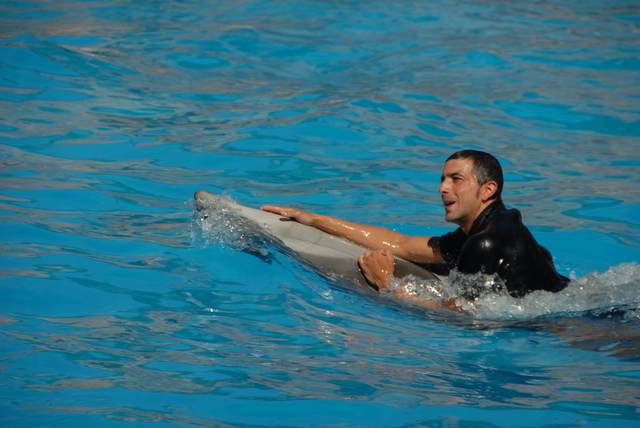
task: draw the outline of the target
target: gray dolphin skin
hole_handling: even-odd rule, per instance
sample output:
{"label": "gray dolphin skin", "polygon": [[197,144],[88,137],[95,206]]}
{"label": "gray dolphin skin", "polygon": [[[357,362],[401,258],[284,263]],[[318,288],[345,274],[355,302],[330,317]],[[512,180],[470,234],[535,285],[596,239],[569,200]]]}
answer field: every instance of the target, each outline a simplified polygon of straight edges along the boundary
{"label": "gray dolphin skin", "polygon": [[[277,238],[277,242],[296,253],[302,260],[323,271],[333,273],[352,283],[361,287],[371,288],[359,268],[357,260],[367,249],[352,242],[329,234],[312,227],[301,224],[279,215],[237,204],[206,191],[197,191],[194,196],[197,208],[206,210],[207,205],[212,203],[221,204],[232,209],[255,224],[263,231],[272,237]],[[395,276],[399,278],[411,275],[423,280],[440,280],[438,276],[423,267],[396,257],[395,263],[396,267]]]}

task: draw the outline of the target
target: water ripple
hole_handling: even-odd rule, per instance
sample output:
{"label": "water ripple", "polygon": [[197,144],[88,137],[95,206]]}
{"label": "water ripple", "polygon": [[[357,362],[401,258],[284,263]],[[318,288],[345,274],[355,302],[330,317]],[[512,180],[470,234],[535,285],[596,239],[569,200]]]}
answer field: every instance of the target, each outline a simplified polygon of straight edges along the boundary
{"label": "water ripple", "polygon": [[[3,394],[4,418],[29,418],[30,425],[69,425],[95,417],[107,424],[138,421],[197,426],[415,426],[503,424],[505,411],[517,409],[523,417],[565,424],[623,424],[637,421],[638,298],[637,291],[640,203],[638,191],[638,7],[633,1],[539,1],[527,4],[492,1],[326,1],[144,1],[91,2],[35,0],[0,4],[0,170],[0,213],[3,261],[0,267]],[[538,240],[551,249],[562,272],[577,277],[565,294],[514,301],[486,300],[483,311],[469,317],[422,310],[347,286],[268,247],[269,257],[241,252],[219,243],[193,243],[189,226],[192,208],[186,201],[198,189],[227,192],[253,207],[265,203],[288,204],[416,234],[439,234],[448,231],[437,190],[442,163],[450,153],[464,146],[497,153],[506,170],[506,204],[520,209]]]}

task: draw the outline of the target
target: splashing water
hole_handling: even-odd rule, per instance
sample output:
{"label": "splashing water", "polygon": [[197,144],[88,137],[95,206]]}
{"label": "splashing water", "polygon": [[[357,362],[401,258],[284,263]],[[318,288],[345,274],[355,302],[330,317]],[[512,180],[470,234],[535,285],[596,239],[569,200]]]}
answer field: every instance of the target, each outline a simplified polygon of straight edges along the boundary
{"label": "splashing water", "polygon": [[460,299],[463,309],[476,317],[487,319],[512,320],[525,320],[547,315],[580,316],[587,312],[597,316],[609,312],[623,310],[627,319],[640,318],[640,266],[636,263],[626,263],[609,269],[603,273],[594,272],[579,278],[573,277],[570,285],[561,292],[553,293],[545,291],[537,291],[520,298],[513,298],[507,292],[496,287],[498,280],[493,276],[481,274],[462,274],[455,271],[441,281],[424,281],[414,278],[407,278],[393,281],[390,290],[398,290],[421,299],[442,303],[448,299],[461,297],[468,284],[474,284],[476,288],[485,290],[473,303]]}
{"label": "splashing water", "polygon": [[[114,428],[148,425],[194,427],[340,426],[349,427],[535,426],[600,428],[638,426],[640,347],[636,265],[620,265],[640,261],[640,224],[638,94],[640,10],[634,0],[531,2],[479,1],[325,2],[226,1],[48,1],[1,2],[0,101],[6,114],[0,119],[2,247],[0,331],[3,351],[0,426],[96,426]],[[561,294],[537,293],[520,300],[498,295],[482,296],[471,315],[422,308],[325,278],[231,217],[233,213],[191,221],[191,207],[179,206],[197,188],[229,193],[253,203],[294,204],[346,218],[390,225],[407,234],[448,231],[436,191],[444,159],[459,148],[475,148],[499,155],[506,175],[505,202],[521,211],[536,238],[555,255],[562,275],[574,270],[579,278]],[[446,282],[414,285],[441,294]]]}
{"label": "splashing water", "polygon": [[[205,246],[216,245],[224,245],[234,250],[243,251],[255,254],[263,258],[267,258],[271,255],[267,247],[267,242],[274,240],[267,232],[255,223],[242,216],[239,211],[219,201],[208,200],[196,203],[191,201],[194,211],[191,223],[191,240],[194,245],[200,242]],[[223,199],[236,203],[239,203],[227,194],[221,194]]]}
{"label": "splashing water", "polygon": [[595,315],[618,310],[625,310],[628,316],[633,316],[640,307],[640,266],[636,263],[626,263],[609,269],[604,273],[593,272],[580,278],[573,278],[569,286],[559,293],[553,293],[542,291],[536,291],[520,299],[515,299],[502,295],[487,295],[476,302],[476,314],[482,317],[504,319],[527,319],[547,315],[580,316],[587,312]]}
{"label": "splashing water", "polygon": [[[636,263],[626,263],[612,268],[603,273],[594,272],[578,278],[574,275],[569,286],[559,293],[537,291],[520,298],[511,297],[496,276],[481,274],[464,274],[454,270],[441,281],[420,279],[412,276],[393,280],[385,295],[391,298],[397,290],[408,296],[441,304],[447,300],[463,296],[470,286],[480,291],[479,296],[474,302],[459,299],[462,308],[475,318],[501,320],[525,320],[548,315],[579,316],[589,312],[595,315],[623,309],[627,318],[640,318],[640,266]],[[244,217],[237,211],[218,201],[208,201],[195,208],[191,228],[191,238],[194,243],[201,242],[206,246],[219,245],[254,254],[263,259],[270,259],[277,251],[269,250],[277,248],[277,242],[265,229]],[[234,202],[239,202],[227,195],[223,195],[224,199]]]}

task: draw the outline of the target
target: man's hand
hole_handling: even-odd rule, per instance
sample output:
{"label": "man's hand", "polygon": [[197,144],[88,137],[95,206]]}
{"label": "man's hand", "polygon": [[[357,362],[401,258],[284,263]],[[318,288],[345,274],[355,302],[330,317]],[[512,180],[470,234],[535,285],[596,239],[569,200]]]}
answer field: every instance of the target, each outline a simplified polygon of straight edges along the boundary
{"label": "man's hand", "polygon": [[262,211],[274,213],[284,217],[286,217],[305,225],[309,226],[313,226],[314,220],[314,214],[306,211],[290,208],[285,208],[274,206],[267,206],[269,205],[260,207]]}
{"label": "man's hand", "polygon": [[380,290],[387,289],[395,271],[395,263],[393,255],[391,252],[384,250],[377,250],[375,251],[368,251],[366,252],[358,258],[358,263],[366,279]]}

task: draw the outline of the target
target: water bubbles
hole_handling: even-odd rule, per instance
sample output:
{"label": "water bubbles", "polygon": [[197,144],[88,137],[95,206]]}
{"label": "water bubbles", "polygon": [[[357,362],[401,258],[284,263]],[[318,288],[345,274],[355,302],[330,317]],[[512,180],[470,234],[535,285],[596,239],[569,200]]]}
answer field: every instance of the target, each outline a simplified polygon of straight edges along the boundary
{"label": "water bubbles", "polygon": [[[221,201],[213,200],[193,202],[194,211],[191,223],[191,240],[194,245],[201,244],[205,246],[218,245],[224,245],[234,250],[243,251],[254,254],[262,258],[271,257],[267,246],[270,239],[261,226],[247,219],[237,210],[230,207]],[[224,199],[232,201],[232,198],[227,195],[221,195]]]}
{"label": "water bubbles", "polygon": [[[498,278],[494,276],[479,274],[463,274],[454,270],[451,275],[440,281],[425,281],[410,277],[392,280],[389,289],[392,294],[406,296],[408,300],[425,300],[440,305],[450,299],[457,299],[461,307],[472,316],[483,319],[506,320],[524,320],[547,316],[579,316],[589,313],[593,316],[612,316],[617,313],[622,313],[625,321],[637,321],[640,317],[640,266],[636,263],[625,263],[611,268],[603,273],[594,272],[579,278],[573,279],[567,288],[560,292],[535,291],[521,298],[514,298],[509,295]],[[468,300],[469,290],[478,297],[474,300]]]}

